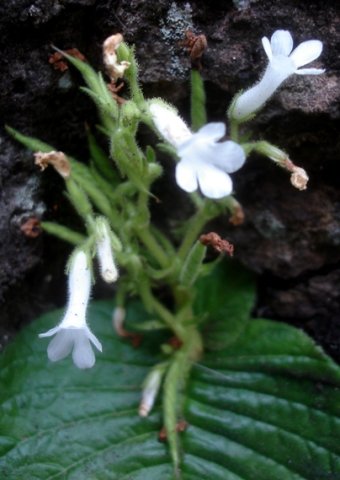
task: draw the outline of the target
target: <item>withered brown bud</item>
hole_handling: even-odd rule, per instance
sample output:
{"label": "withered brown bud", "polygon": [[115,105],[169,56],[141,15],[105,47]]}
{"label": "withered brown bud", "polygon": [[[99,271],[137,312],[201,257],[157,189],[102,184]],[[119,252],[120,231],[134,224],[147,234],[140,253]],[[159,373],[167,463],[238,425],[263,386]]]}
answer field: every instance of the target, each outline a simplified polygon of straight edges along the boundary
{"label": "withered brown bud", "polygon": [[204,34],[196,35],[190,30],[185,31],[185,39],[181,43],[182,46],[186,47],[189,53],[192,65],[195,68],[201,69],[201,65],[200,61],[203,54],[208,46],[206,37]]}
{"label": "withered brown bud", "polygon": [[[185,431],[188,428],[189,424],[184,420],[179,420],[176,425],[175,430],[177,433],[181,433]],[[160,430],[158,438],[160,442],[164,442],[167,441],[167,432],[165,427],[161,427],[163,428]]]}
{"label": "withered brown bud", "polygon": [[241,205],[238,205],[233,209],[232,214],[229,219],[229,221],[232,225],[237,226],[238,226],[244,223],[245,218],[245,214],[243,209]]}
{"label": "withered brown bud", "polygon": [[[52,67],[56,70],[59,70],[60,72],[64,72],[69,69],[67,62],[67,61],[63,54],[59,52],[55,52],[49,56],[49,63],[54,66]],[[76,58],[82,61],[86,61],[86,59],[84,55],[76,48],[72,48],[64,51],[64,53],[68,53],[67,54]]]}
{"label": "withered brown bud", "polygon": [[123,40],[123,36],[119,33],[118,34],[112,35],[105,40],[103,44],[103,60],[106,67],[107,72],[110,77],[111,81],[115,82],[118,79],[124,77],[125,70],[130,67],[130,62],[126,61],[118,62],[116,50],[120,44]]}
{"label": "withered brown bud", "polygon": [[215,232],[209,232],[211,233],[201,235],[199,239],[202,244],[206,246],[210,246],[220,253],[224,252],[230,254],[228,255],[233,256],[234,250],[234,246],[226,240],[224,240]]}
{"label": "withered brown bud", "polygon": [[20,229],[24,234],[26,236],[30,238],[35,238],[39,236],[42,232],[40,222],[36,217],[32,217],[28,219],[21,225]]}
{"label": "withered brown bud", "polygon": [[125,316],[126,315],[124,307],[116,307],[113,312],[112,319],[112,323],[115,330],[117,334],[121,337],[129,339],[133,347],[137,348],[141,344],[142,340],[142,335],[126,330],[124,326]]}
{"label": "withered brown bud", "polygon": [[39,152],[34,153],[35,160],[35,164],[40,167],[42,171],[46,169],[48,165],[52,165],[59,174],[64,178],[69,178],[71,171],[70,163],[69,161],[63,152],[52,151],[47,153]]}
{"label": "withered brown bud", "polygon": [[305,170],[302,168],[294,166],[293,171],[291,175],[290,181],[294,187],[301,191],[306,189],[309,178]]}

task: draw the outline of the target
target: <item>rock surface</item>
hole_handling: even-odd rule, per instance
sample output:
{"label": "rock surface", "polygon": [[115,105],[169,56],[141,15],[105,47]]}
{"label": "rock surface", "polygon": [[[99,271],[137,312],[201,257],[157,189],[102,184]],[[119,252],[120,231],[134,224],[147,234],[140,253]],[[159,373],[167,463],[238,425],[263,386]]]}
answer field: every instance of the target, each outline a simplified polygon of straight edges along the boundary
{"label": "rock surface", "polygon": [[[112,33],[121,31],[127,41],[135,44],[141,69],[141,78],[146,95],[161,95],[176,105],[186,117],[188,113],[188,57],[179,43],[187,29],[207,35],[209,48],[203,59],[203,73],[207,87],[209,120],[224,120],[227,104],[238,90],[252,85],[260,76],[266,62],[260,39],[279,28],[291,30],[296,44],[317,37],[324,42],[324,52],[314,65],[327,68],[323,76],[296,76],[288,81],[250,126],[256,138],[264,138],[284,148],[296,164],[305,168],[310,176],[309,190],[299,193],[290,185],[288,175],[261,157],[252,156],[243,170],[234,175],[236,196],[244,206],[247,221],[241,227],[232,227],[225,218],[214,226],[235,244],[236,257],[259,274],[259,298],[254,315],[283,319],[306,329],[336,358],[340,357],[339,333],[340,315],[340,193],[339,185],[340,61],[338,54],[340,46],[340,8],[331,0],[276,1],[272,0],[197,1],[105,0],[9,0],[0,6],[0,31],[3,75],[0,80],[0,107],[3,121],[23,132],[40,138],[79,158],[87,159],[84,123],[95,124],[95,109],[78,89],[80,78],[73,72],[58,72],[49,63],[53,44],[63,49],[77,47],[96,68],[101,68],[101,42]],[[27,237],[21,228],[32,218],[66,221],[71,214],[62,195],[62,183],[51,173],[42,175],[34,168],[31,154],[10,139],[1,126],[0,179],[1,190],[0,201],[0,293],[1,329],[7,336],[39,312],[61,302],[65,293],[63,270],[68,247],[44,235]],[[164,203],[174,187],[170,177]]]}

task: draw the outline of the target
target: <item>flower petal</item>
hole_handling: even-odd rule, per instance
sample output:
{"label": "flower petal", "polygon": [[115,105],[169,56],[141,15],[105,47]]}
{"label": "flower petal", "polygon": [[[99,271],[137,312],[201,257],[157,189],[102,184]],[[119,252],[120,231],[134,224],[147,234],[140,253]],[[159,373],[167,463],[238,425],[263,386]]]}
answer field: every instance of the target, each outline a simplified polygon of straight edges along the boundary
{"label": "flower petal", "polygon": [[297,69],[298,68],[311,62],[320,56],[321,52],[322,52],[323,46],[322,42],[318,40],[310,40],[300,43],[302,44],[298,45],[291,54],[290,57],[293,61]]}
{"label": "flower petal", "polygon": [[59,331],[60,329],[59,325],[55,327],[47,331],[48,332],[41,333],[38,335],[40,339],[41,338],[48,337],[53,335]]}
{"label": "flower petal", "polygon": [[270,42],[268,38],[267,37],[263,37],[262,40],[262,44],[266,54],[270,62],[272,59],[272,50]]}
{"label": "flower petal", "polygon": [[232,173],[236,171],[242,167],[244,163],[246,158],[245,153],[242,147],[236,143],[232,141],[228,141],[224,142],[215,144],[214,149],[214,157],[212,161],[213,165],[221,169],[227,173]]}
{"label": "flower petal", "polygon": [[231,194],[232,190],[232,181],[229,175],[217,168],[212,165],[206,164],[201,164],[197,170],[197,173],[199,185],[202,192],[206,197],[214,199],[218,199]]}
{"label": "flower petal", "polygon": [[97,349],[98,351],[102,352],[102,346],[100,342],[97,338],[91,331],[88,327],[86,334],[87,336],[87,337]]}
{"label": "flower petal", "polygon": [[226,133],[226,127],[224,123],[222,122],[212,122],[207,124],[200,128],[196,134],[193,135],[195,136],[199,136],[200,140],[202,139],[204,141],[208,140],[212,142],[220,140]]}
{"label": "flower petal", "polygon": [[60,330],[48,345],[47,352],[49,360],[54,362],[61,360],[70,354],[73,346],[75,337],[74,336],[74,332],[68,329],[60,329]]}
{"label": "flower petal", "polygon": [[322,74],[326,71],[325,69],[311,68],[307,68],[303,69],[299,69],[294,73],[301,75],[307,75],[305,74],[312,75],[317,75]]}
{"label": "flower petal", "polygon": [[95,363],[95,356],[93,351],[89,340],[86,335],[84,331],[79,334],[75,340],[75,342],[72,354],[73,361],[76,366],[81,369],[92,368]]}
{"label": "flower petal", "polygon": [[192,161],[185,161],[181,160],[176,166],[176,181],[180,188],[190,193],[197,190],[198,186],[196,174],[196,164]]}
{"label": "flower petal", "polygon": [[274,32],[271,38],[271,48],[273,56],[280,55],[288,56],[291,52],[293,47],[293,40],[291,35],[289,31],[285,30],[278,30]]}

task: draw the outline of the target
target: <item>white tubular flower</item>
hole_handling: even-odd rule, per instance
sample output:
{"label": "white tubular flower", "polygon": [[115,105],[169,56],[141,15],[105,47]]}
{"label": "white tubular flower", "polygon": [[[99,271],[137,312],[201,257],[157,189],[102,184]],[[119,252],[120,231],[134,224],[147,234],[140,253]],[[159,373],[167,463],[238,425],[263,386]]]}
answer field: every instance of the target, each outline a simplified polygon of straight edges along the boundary
{"label": "white tubular flower", "polygon": [[150,104],[150,111],[154,122],[157,129],[164,138],[176,148],[180,161],[176,167],[176,182],[185,191],[190,193],[196,191],[198,187],[207,198],[218,199],[231,194],[232,190],[232,180],[228,174],[236,171],[242,167],[245,161],[245,153],[241,146],[232,141],[217,142],[226,134],[225,124],[221,122],[204,125],[197,133],[192,133],[184,122],[172,108],[155,102]]}
{"label": "white tubular flower", "polygon": [[101,275],[105,282],[112,283],[116,281],[118,277],[118,270],[114,260],[113,252],[111,243],[110,232],[109,228],[106,222],[101,219],[98,219],[97,224],[97,239],[96,243],[97,251],[97,256],[99,264],[100,270]]}
{"label": "white tubular flower", "polygon": [[232,109],[231,116],[237,120],[242,120],[258,110],[272,95],[275,91],[290,75],[295,74],[303,75],[307,74],[316,75],[324,73],[325,69],[309,68],[299,68],[318,58],[322,52],[323,46],[322,42],[317,40],[311,40],[303,42],[292,51],[293,47],[293,40],[289,31],[283,30],[276,30],[271,38],[271,42],[267,37],[262,37],[262,44],[269,61],[263,77],[259,83],[239,96],[236,100],[235,104]]}
{"label": "white tubular flower", "polygon": [[48,357],[53,362],[58,361],[66,357],[72,352],[73,361],[76,366],[81,369],[92,368],[95,362],[95,356],[92,349],[91,342],[101,353],[102,349],[101,344],[88,327],[86,321],[86,310],[90,295],[91,285],[91,276],[86,255],[83,251],[78,251],[74,256],[71,265],[68,279],[69,297],[66,313],[60,324],[46,332],[39,335],[39,337],[49,337],[55,335],[49,344],[47,351]]}

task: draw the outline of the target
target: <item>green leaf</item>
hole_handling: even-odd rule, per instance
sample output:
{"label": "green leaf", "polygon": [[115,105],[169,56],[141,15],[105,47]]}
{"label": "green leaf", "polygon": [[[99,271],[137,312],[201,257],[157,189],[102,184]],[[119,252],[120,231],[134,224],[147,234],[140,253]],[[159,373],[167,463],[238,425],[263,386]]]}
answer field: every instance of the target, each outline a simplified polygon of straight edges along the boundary
{"label": "green leaf", "polygon": [[36,138],[28,136],[22,134],[18,131],[8,126],[4,127],[8,133],[16,140],[29,149],[36,152],[39,151],[46,153],[51,152],[49,151],[55,150],[55,148]]}
{"label": "green leaf", "polygon": [[103,178],[108,182],[112,183],[111,187],[119,185],[119,180],[117,172],[114,169],[114,164],[109,158],[105,151],[101,148],[92,132],[88,129],[87,133],[88,145],[91,158],[95,167]]}
{"label": "green leaf", "polygon": [[[54,364],[48,362],[46,355],[47,342],[38,339],[37,334],[55,325],[60,319],[62,311],[54,312],[43,317],[21,333],[13,344],[8,347],[0,362],[1,407],[0,424],[0,478],[8,478],[12,480],[59,479],[127,479],[132,472],[134,479],[143,478],[154,479],[171,478],[172,467],[165,446],[157,441],[157,434],[161,427],[158,409],[147,419],[138,418],[138,407],[141,385],[150,368],[160,359],[150,351],[148,343],[141,349],[136,349],[117,338],[112,328],[111,315],[113,304],[109,302],[99,302],[90,308],[89,315],[91,325],[103,344],[104,353],[99,355],[95,368],[89,371],[80,371],[72,366],[70,359]],[[147,318],[140,308],[136,313]]]}
{"label": "green leaf", "polygon": [[319,480],[324,478],[335,479],[340,478],[340,446],[338,441],[340,433],[340,369],[316,347],[306,335],[290,326],[264,320],[255,320],[249,324],[243,335],[226,351],[208,354],[203,365],[197,365],[192,373],[187,403],[186,418],[190,425],[185,437],[184,447],[188,453],[184,467],[185,475],[193,475],[203,468],[205,472],[198,478],[220,480],[284,479],[291,480]]}
{"label": "green leaf", "polygon": [[198,291],[195,303],[195,313],[203,318],[205,322],[205,345],[213,349],[221,349],[233,343],[244,330],[250,320],[250,314],[255,302],[255,295],[256,293],[254,279],[252,274],[233,261],[227,261],[217,265],[213,273],[215,274],[204,277],[197,282]]}
{"label": "green leaf", "polygon": [[85,242],[86,238],[85,236],[63,225],[61,225],[55,222],[41,222],[41,225],[44,231],[57,237],[74,245],[79,245]]}
{"label": "green leaf", "polygon": [[[142,382],[152,367],[165,359],[156,352],[154,334],[145,337],[141,347],[136,349],[115,335],[111,322],[113,302],[94,302],[89,310],[89,324],[103,344],[103,354],[98,354],[95,367],[87,372],[75,368],[69,359],[54,364],[47,361],[46,354],[47,341],[38,338],[37,334],[54,326],[60,320],[62,310],[45,315],[21,332],[0,358],[0,477],[15,480],[79,480],[172,480],[174,476],[167,445],[158,441],[158,433],[162,425],[159,405],[147,419],[140,419],[137,414]],[[340,369],[302,332],[290,326],[265,320],[256,320],[250,322],[236,341],[225,350],[207,354],[200,364],[194,366],[187,389],[184,414],[189,426],[180,440],[184,456],[181,476],[183,480],[321,480],[325,478],[336,480],[340,474]],[[134,302],[128,309],[128,317],[146,321],[150,318],[139,303]]]}

